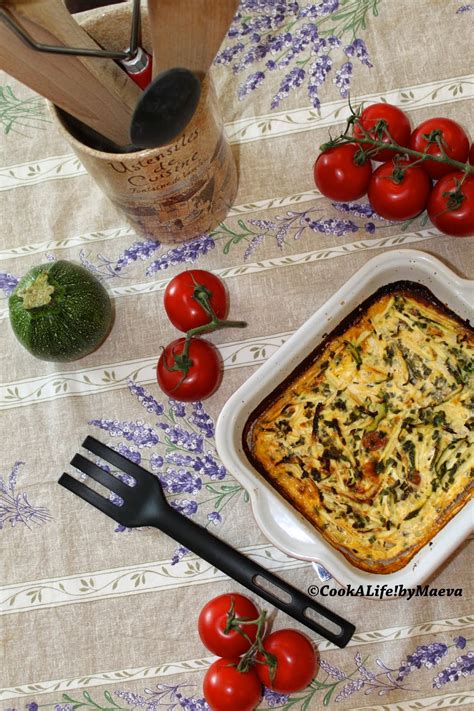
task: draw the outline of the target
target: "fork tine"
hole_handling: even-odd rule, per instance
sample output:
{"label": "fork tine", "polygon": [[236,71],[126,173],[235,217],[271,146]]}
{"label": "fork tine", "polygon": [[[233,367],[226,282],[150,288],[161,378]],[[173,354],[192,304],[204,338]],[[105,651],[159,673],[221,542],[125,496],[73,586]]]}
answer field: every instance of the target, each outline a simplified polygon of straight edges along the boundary
{"label": "fork tine", "polygon": [[131,487],[110,473],[106,471],[80,454],[75,454],[71,461],[72,465],[121,497],[125,497],[130,494],[132,487]]}
{"label": "fork tine", "polygon": [[86,449],[126,473],[137,478],[137,483],[145,477],[155,482],[155,476],[145,469],[91,436],[87,436],[82,445]]}
{"label": "fork tine", "polygon": [[127,525],[126,521],[124,521],[121,515],[121,508],[91,489],[86,485],[64,472],[58,481],[59,484],[99,510],[117,522],[123,525]]}

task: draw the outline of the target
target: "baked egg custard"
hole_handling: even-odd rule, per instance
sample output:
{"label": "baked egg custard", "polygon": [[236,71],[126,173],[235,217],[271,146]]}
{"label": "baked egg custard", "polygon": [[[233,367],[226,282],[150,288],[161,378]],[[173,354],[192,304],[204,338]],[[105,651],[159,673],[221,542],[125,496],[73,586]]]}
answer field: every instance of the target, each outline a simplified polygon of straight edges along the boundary
{"label": "baked egg custard", "polygon": [[323,536],[356,567],[374,573],[390,573],[401,569],[472,498],[474,458],[473,417],[474,399],[473,382],[474,330],[437,300],[427,288],[411,282],[398,282],[380,289],[339,325],[251,415],[244,430],[244,448],[252,464]]}

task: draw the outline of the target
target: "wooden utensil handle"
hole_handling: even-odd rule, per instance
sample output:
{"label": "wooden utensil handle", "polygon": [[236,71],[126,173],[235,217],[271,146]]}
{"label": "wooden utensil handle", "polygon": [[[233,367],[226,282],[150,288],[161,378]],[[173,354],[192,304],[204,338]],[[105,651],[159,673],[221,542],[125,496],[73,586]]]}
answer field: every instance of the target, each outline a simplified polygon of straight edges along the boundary
{"label": "wooden utensil handle", "polygon": [[149,25],[154,53],[153,71],[155,75],[171,67],[184,67],[198,74],[206,74],[228,30],[234,15],[238,8],[239,0],[148,0]]}
{"label": "wooden utensil handle", "polygon": [[[0,68],[48,99],[84,123],[118,144],[129,144],[129,126],[133,110],[140,95],[140,90],[121,68],[111,59],[70,56],[39,52],[25,45],[4,23],[0,21]],[[97,44],[77,23],[60,0],[12,0],[2,5],[14,21],[38,42],[53,45],[92,48],[98,48]]]}

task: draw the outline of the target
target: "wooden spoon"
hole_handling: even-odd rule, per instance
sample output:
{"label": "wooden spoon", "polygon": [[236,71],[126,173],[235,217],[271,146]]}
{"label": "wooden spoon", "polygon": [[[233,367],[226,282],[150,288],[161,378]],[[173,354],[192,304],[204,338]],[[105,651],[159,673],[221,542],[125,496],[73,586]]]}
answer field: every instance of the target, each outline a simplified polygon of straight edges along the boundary
{"label": "wooden spoon", "polygon": [[[83,123],[119,145],[129,143],[129,127],[134,108],[141,94],[140,90],[121,68],[111,59],[60,55],[36,51],[24,44],[4,22],[0,21],[0,68],[45,97]],[[1,3],[2,9],[36,41],[45,44],[85,48],[99,48],[97,44],[77,23],[60,0],[8,0]]]}
{"label": "wooden spoon", "polygon": [[153,69],[155,74],[173,67],[184,67],[200,75],[206,75],[223,41],[238,7],[239,0],[148,0],[148,9],[154,57]]}

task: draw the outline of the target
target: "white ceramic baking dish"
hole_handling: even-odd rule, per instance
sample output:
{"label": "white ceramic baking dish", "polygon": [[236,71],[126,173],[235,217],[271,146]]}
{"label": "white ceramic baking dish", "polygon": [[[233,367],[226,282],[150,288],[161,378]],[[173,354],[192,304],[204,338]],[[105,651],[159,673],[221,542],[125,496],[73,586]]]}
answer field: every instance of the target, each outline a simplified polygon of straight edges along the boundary
{"label": "white ceramic baking dish", "polygon": [[412,250],[388,251],[372,259],[359,270],[315,313],[311,316],[275,354],[246,381],[224,406],[217,423],[216,436],[217,449],[225,466],[249,493],[253,512],[258,525],[266,537],[278,548],[290,556],[322,564],[342,586],[386,584],[391,587],[398,585],[412,587],[427,581],[435,571],[461,544],[474,531],[474,501],[469,503],[426,545],[399,571],[385,575],[368,573],[355,567],[323,538],[261,475],[250,463],[243,449],[242,440],[243,429],[249,416],[257,406],[307,356],[340,321],[380,287],[402,279],[424,284],[444,303],[462,318],[473,321],[474,282],[461,278],[436,258],[424,252]]}

